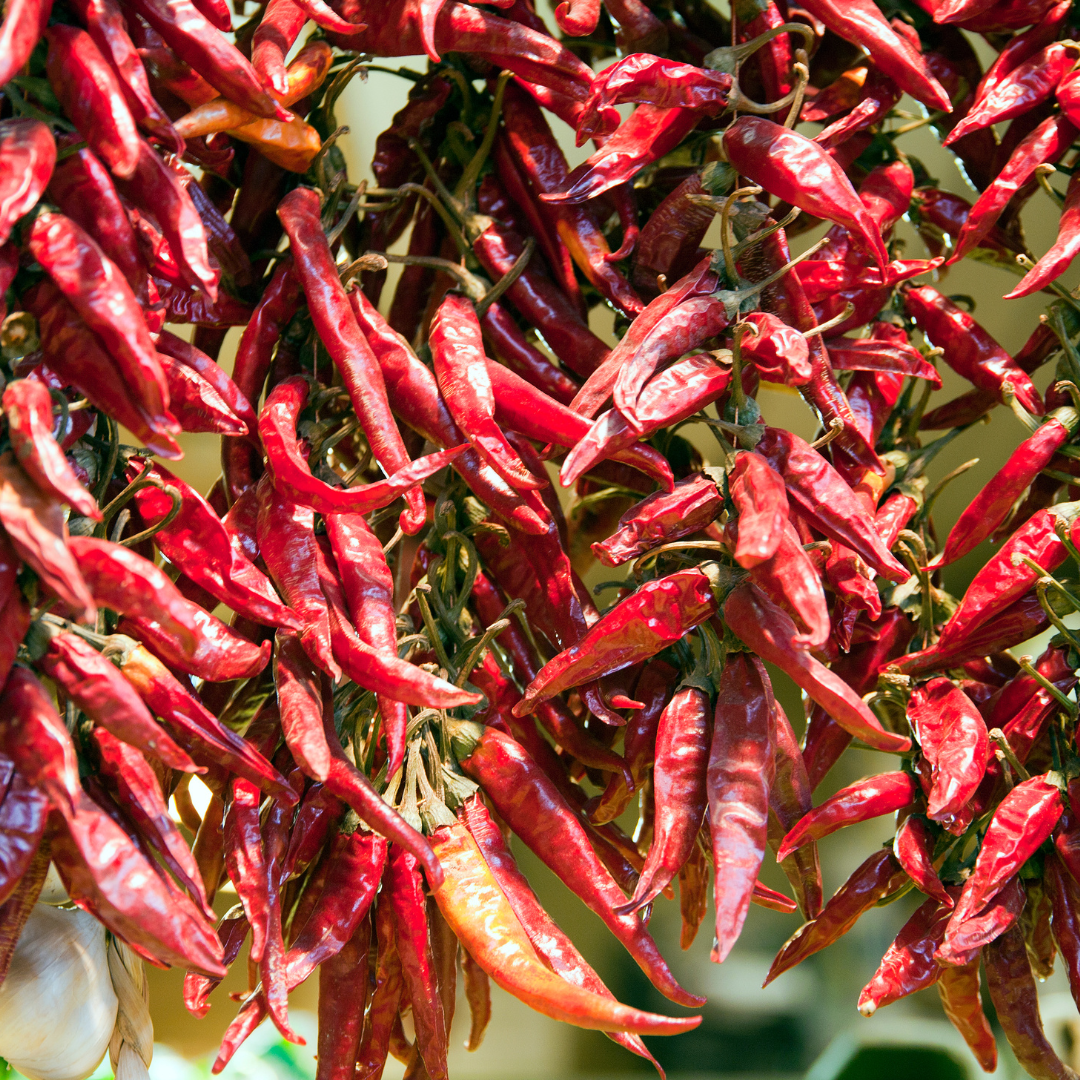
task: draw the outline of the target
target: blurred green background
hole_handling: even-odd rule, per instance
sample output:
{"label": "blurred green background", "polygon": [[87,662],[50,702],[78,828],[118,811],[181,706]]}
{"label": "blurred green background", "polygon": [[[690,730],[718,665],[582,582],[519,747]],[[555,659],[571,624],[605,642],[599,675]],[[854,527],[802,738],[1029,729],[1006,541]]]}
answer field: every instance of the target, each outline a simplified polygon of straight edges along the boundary
{"label": "blurred green background", "polygon": [[[866,1021],[855,1010],[856,998],[894,936],[919,901],[910,896],[865,916],[848,936],[762,990],[761,983],[775,952],[799,925],[799,918],[752,907],[740,943],[722,967],[709,963],[710,916],[690,952],[680,953],[678,904],[660,899],[650,926],[682,984],[709,997],[701,1028],[677,1038],[647,1040],[668,1074],[683,1077],[785,1077],[943,1080],[978,1074],[978,1067],[942,1016],[933,988],[892,1006]],[[453,1033],[450,1072],[454,1080],[536,1080],[553,1077],[610,1077],[652,1073],[651,1067],[597,1033],[581,1031],[543,1018],[494,988],[494,1017],[482,1047],[472,1055],[463,1050],[468,1013],[461,997]],[[213,997],[209,1017],[197,1022],[182,1009],[180,973],[150,969],[151,1002],[160,1049],[151,1072],[156,1080],[189,1080],[209,1074],[206,1060],[235,1011],[227,993],[246,989],[242,962]],[[655,992],[599,921],[519,844],[520,863],[548,909],[620,999],[661,1012],[675,1009]],[[1011,414],[999,408],[989,424],[970,429],[941,454],[930,472],[935,480],[972,457],[980,463],[951,484],[935,509],[942,537],[968,501],[994,473],[1025,433]],[[1018,350],[1033,329],[1048,298],[1040,295],[1006,303],[1000,299],[1017,279],[1006,271],[968,261],[951,270],[940,288],[975,298],[977,320],[1010,351]],[[352,181],[367,177],[375,139],[404,101],[408,82],[375,71],[349,87],[338,106],[338,120],[351,128],[343,142]],[[292,996],[298,1027],[310,1034],[307,1048],[287,1048],[266,1028],[257,1031],[225,1076],[274,1080],[313,1076],[315,978]],[[830,895],[871,851],[893,834],[887,819],[844,830],[820,843],[826,895]],[[1080,1036],[1066,982],[1059,969],[1042,987],[1044,1014],[1055,1042],[1073,1061]],[[900,148],[918,157],[943,188],[975,197],[949,156],[925,128],[905,135]],[[817,422],[798,396],[767,385],[759,398],[766,420],[812,438]],[[219,474],[216,438],[196,435],[185,439],[186,456],[175,471],[205,492]],[[1024,219],[1029,248],[1038,258],[1056,235],[1057,210],[1041,191],[1030,201]],[[893,762],[869,751],[849,752],[818,791],[819,799],[862,775],[893,768]],[[988,544],[946,571],[945,586],[958,595],[991,549]],[[795,686],[777,676],[777,693],[797,730],[803,726],[802,707]],[[906,221],[897,228],[908,258],[924,257],[923,244]],[[946,370],[943,389],[931,398],[930,409],[967,388]],[[575,148],[570,131],[554,120],[572,165],[587,156],[588,148]],[[1001,1038],[998,1076],[1021,1075]],[[768,858],[761,879],[786,892],[784,878]],[[611,314],[594,312],[594,329],[610,338]],[[221,356],[229,370],[239,331],[232,331]],[[803,250],[823,233],[824,227],[798,238],[795,251]],[[391,1058],[384,1075],[397,1080],[404,1068]],[[383,295],[388,304],[399,267],[391,267],[391,281]],[[707,437],[692,436],[706,455],[713,452]],[[407,58],[401,63],[424,70],[425,58]],[[1017,655],[1039,650],[1037,641],[1014,650]],[[222,912],[236,900],[229,894],[218,901]],[[1051,374],[1046,368],[1036,380],[1043,389]],[[918,114],[919,106],[906,98],[901,106]],[[985,61],[994,54],[977,40]],[[1070,271],[1063,283],[1073,287],[1077,276]]]}

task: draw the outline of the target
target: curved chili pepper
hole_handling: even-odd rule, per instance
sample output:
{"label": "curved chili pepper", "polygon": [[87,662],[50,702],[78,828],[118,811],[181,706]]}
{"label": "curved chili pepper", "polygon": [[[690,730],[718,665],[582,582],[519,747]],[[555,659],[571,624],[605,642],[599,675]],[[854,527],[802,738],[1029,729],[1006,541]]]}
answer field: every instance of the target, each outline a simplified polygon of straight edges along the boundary
{"label": "curved chili pepper", "polygon": [[50,0],[16,0],[5,8],[3,21],[0,25],[0,77],[0,86],[9,81],[28,61],[33,50],[48,22],[52,6]]}
{"label": "curved chili pepper", "polygon": [[249,432],[254,432],[257,421],[255,412],[250,402],[239,389],[233,380],[213,359],[201,350],[166,330],[161,330],[156,343],[159,354],[166,354],[193,371],[206,381],[220,397],[225,406],[248,427]]}
{"label": "curved chili pepper", "polygon": [[799,635],[789,617],[744,584],[732,590],[724,603],[723,618],[733,631],[761,658],[780,667],[845,730],[879,749],[902,752],[910,748],[910,739],[884,731],[876,718],[845,682],[809,655],[799,643]]}
{"label": "curved chili pepper", "polygon": [[[433,894],[445,919],[471,955],[484,969],[495,983],[543,1014],[586,1028],[645,1034],[665,1034],[690,1029],[700,1023],[700,1017],[666,1018],[628,1008],[587,988],[566,981],[544,967],[466,825],[460,823],[438,830],[433,838],[437,853],[448,869],[444,884]],[[474,917],[477,906],[485,913],[483,918]]]}
{"label": "curved chili pepper", "polygon": [[[693,109],[669,108],[645,104],[636,108],[600,149],[570,172],[565,181],[565,191],[540,195],[541,200],[549,203],[574,205],[588,201],[630,180],[642,169],[663,157],[681,143],[701,118]],[[579,133],[579,145],[586,140]]]}
{"label": "curved chili pepper", "polygon": [[51,633],[43,653],[37,662],[41,669],[93,720],[115,736],[160,758],[168,767],[187,772],[198,771],[193,761],[158,725],[133,689],[112,664],[90,645],[70,632]]}
{"label": "curved chili pepper", "polygon": [[1028,1074],[1039,1079],[1071,1080],[1076,1074],[1058,1058],[1043,1031],[1039,1009],[1037,988],[1030,966],[1023,934],[1019,927],[1014,926],[987,947],[985,960],[988,991],[1003,1030],[1020,1065]]}
{"label": "curved chili pepper", "polygon": [[163,372],[136,298],[116,267],[80,227],[60,214],[43,214],[36,218],[29,235],[29,248],[61,291],[92,330],[100,337],[137,396],[150,422],[165,432],[176,429],[168,414],[168,390]]}
{"label": "curved chili pepper", "polygon": [[710,797],[715,789],[715,783],[706,784],[706,766],[712,762],[707,747],[710,735],[709,697],[700,687],[686,686],[677,691],[662,713],[658,724],[654,754],[653,781],[654,814],[653,834],[645,864],[630,902],[617,909],[620,913],[634,912],[652,901],[674,878],[690,856]]}
{"label": "curved chili pepper", "polygon": [[766,979],[765,985],[787,970],[801,962],[848,932],[862,915],[881,900],[899,891],[907,883],[908,877],[888,850],[877,851],[860,865],[826,904],[818,918],[803,925],[782,948],[774,960]]}
{"label": "curved chili pepper", "polygon": [[973,873],[967,880],[956,906],[945,941],[947,946],[951,934],[967,919],[978,914],[1002,889],[1009,879],[1051,833],[1063,811],[1061,791],[1042,777],[1035,777],[1017,785],[998,806],[984,836]]}
{"label": "curved chili pepper", "polygon": [[10,919],[26,888],[36,884],[35,898],[41,883],[35,871],[35,863],[40,862],[40,853],[44,853],[47,864],[48,852],[42,843],[50,808],[48,796],[31,785],[15,770],[11,759],[5,756],[0,761],[0,772],[4,780],[4,790],[0,807],[0,900],[4,908],[0,920],[5,932],[3,950],[0,954],[0,971],[10,962],[9,947],[6,937]]}
{"label": "curved chili pepper", "polygon": [[138,751],[121,742],[103,728],[94,728],[94,739],[100,752],[103,773],[110,779],[124,810],[209,919],[213,910],[208,905],[202,880],[190,849],[170,816],[160,784],[153,769]]}
{"label": "curved chili pepper", "polygon": [[67,503],[80,514],[100,521],[101,515],[93,496],[82,486],[53,436],[52,398],[46,387],[37,380],[10,381],[3,391],[2,403],[15,456],[21,466],[43,492]]}
{"label": "curved chili pepper", "polygon": [[979,977],[979,956],[963,967],[946,967],[941,969],[937,986],[943,1010],[956,1029],[963,1037],[984,1071],[994,1072],[997,1062],[997,1050],[994,1036],[984,1012],[980,994]]}
{"label": "curved chili pepper", "polygon": [[1073,183],[1071,178],[1062,208],[1057,239],[1051,248],[1025,276],[1017,287],[1005,295],[1005,299],[1011,299],[1026,296],[1043,288],[1066,271],[1080,250],[1080,183]]}
{"label": "curved chili pepper", "polygon": [[140,142],[134,119],[127,105],[119,81],[88,32],[73,26],[53,25],[46,30],[45,37],[49,45],[46,68],[50,82],[64,110],[87,141],[91,150],[119,177],[131,177],[137,165],[140,152]]}
{"label": "curved chili pepper", "polygon": [[903,297],[906,311],[926,333],[932,343],[942,348],[945,360],[954,370],[979,388],[1002,400],[1002,391],[1006,384],[1011,385],[1018,401],[1030,412],[1040,416],[1044,410],[1041,397],[1028,376],[1015,362],[973,318],[931,286],[924,286],[905,290]]}
{"label": "curved chili pepper", "polygon": [[[26,118],[8,118],[0,121],[0,163],[3,167],[0,177],[0,244],[6,242],[16,221],[29,211],[39,199],[50,179],[56,162],[56,146],[50,129],[40,121]],[[0,55],[11,58],[3,40],[10,23],[24,16],[13,6],[0,30]]]}
{"label": "curved chili pepper", "polygon": [[492,728],[485,728],[475,741],[467,735],[459,751],[462,768],[481,784],[503,818],[552,870],[600,916],[661,992],[674,1001],[693,1006],[702,1000],[679,987],[641,922],[634,916],[617,914],[615,909],[624,902],[620,891],[598,859],[573,812],[552,783],[514,740]]}
{"label": "curved chili pepper", "polygon": [[818,531],[856,551],[877,573],[894,581],[906,580],[911,575],[886,548],[865,508],[840,475],[823,457],[797,436],[778,428],[768,428],[755,449],[783,479],[789,496]]}
{"label": "curved chili pepper", "polygon": [[164,720],[197,763],[223,766],[277,798],[294,805],[297,801],[295,793],[285,780],[251,744],[224,726],[206,709],[195,695],[184,687],[157,658],[132,639],[113,634],[104,651],[106,657],[116,663],[124,676],[155,715]]}
{"label": "curved chili pepper", "polygon": [[[413,353],[404,338],[390,327],[359,289],[349,294],[353,313],[368,338],[386,380],[387,390],[394,409],[408,425],[439,446],[459,446],[464,439],[441,397],[434,375]],[[528,533],[546,532],[547,524],[470,448],[454,460],[454,467],[483,502]]]}
{"label": "curved chili pepper", "polygon": [[968,133],[1026,113],[1048,98],[1064,75],[1069,71],[1076,59],[1075,44],[1070,42],[1058,42],[1046,46],[1042,51],[1004,75],[994,87],[978,98],[967,114],[945,138],[942,145],[948,146]]}
{"label": "curved chili pepper", "polygon": [[1014,565],[1014,556],[1029,557],[1050,574],[1067,559],[1067,550],[1054,531],[1059,513],[1068,521],[1068,504],[1040,511],[1019,528],[1002,548],[977,572],[952,617],[943,629],[936,648],[943,651],[965,640],[974,630],[1005,609],[1033,585],[1038,575],[1025,564]]}
{"label": "curved chili pepper", "polygon": [[278,384],[270,394],[259,416],[259,434],[267,453],[267,463],[277,489],[301,505],[325,514],[340,513],[365,514],[387,505],[401,495],[415,489],[416,484],[446,466],[466,448],[464,444],[412,461],[383,481],[346,488],[334,487],[313,476],[297,441],[296,429],[299,416],[308,398],[309,385],[305,377],[297,376]]}
{"label": "curved chili pepper", "polygon": [[451,414],[482,458],[511,485],[520,490],[532,490],[544,485],[527,470],[494,421],[495,400],[484,356],[481,329],[472,303],[464,297],[448,294],[441,304],[431,324],[429,339],[437,381]]}
{"label": "curved chili pepper", "polygon": [[991,752],[984,720],[967,695],[948,678],[938,678],[915,690],[908,704],[908,716],[922,751],[922,759],[930,768],[927,817],[949,827],[960,815],[982,780]]}
{"label": "curved chili pepper", "polygon": [[591,549],[599,560],[609,566],[617,566],[660,545],[697,532],[715,520],[722,508],[722,498],[714,482],[705,475],[694,473],[675,484],[673,492],[657,492],[631,507],[619,519],[619,528],[604,541],[592,544]]}
{"label": "curved chili pepper", "polygon": [[88,585],[72,552],[65,524],[62,504],[39,490],[15,462],[14,455],[9,451],[0,457],[0,525],[20,558],[33,568],[45,588],[55,595],[82,621],[92,623],[96,613],[92,584]]}
{"label": "curved chili pepper", "polygon": [[[316,329],[342,375],[352,403],[376,459],[390,474],[408,465],[409,457],[391,413],[382,372],[373,352],[352,313],[320,221],[321,208],[318,194],[310,188],[297,188],[282,200],[277,213],[290,239],[295,268],[303,286]],[[411,534],[423,527],[426,514],[422,492],[416,486],[406,493],[407,508],[402,519],[403,529]]]}
{"label": "curved chili pepper", "polygon": [[159,33],[178,55],[222,94],[256,115],[288,122],[292,115],[268,94],[251,63],[189,0],[126,0],[129,5]]}
{"label": "curved chili pepper", "polygon": [[954,899],[944,887],[933,865],[933,842],[925,821],[920,815],[911,814],[904,822],[898,831],[894,841],[894,855],[920,890],[950,909],[954,906]]}
{"label": "curved chili pepper", "polygon": [[841,790],[804,816],[784,838],[777,853],[777,860],[781,861],[809,840],[817,840],[849,825],[906,809],[913,804],[917,791],[915,781],[909,773],[896,771],[885,773],[858,781]]}
{"label": "curved chili pepper", "polygon": [[725,153],[732,166],[774,195],[818,217],[824,217],[848,228],[883,271],[889,261],[878,228],[840,168],[830,156],[814,142],[761,117],[743,116],[724,134]]}
{"label": "curved chili pepper", "polygon": [[714,592],[715,578],[700,568],[680,571],[647,583],[592,625],[582,639],[548,662],[527,688],[521,701],[514,708],[514,715],[523,716],[533,712],[539,702],[565,690],[653,656],[717,612],[717,600]]}

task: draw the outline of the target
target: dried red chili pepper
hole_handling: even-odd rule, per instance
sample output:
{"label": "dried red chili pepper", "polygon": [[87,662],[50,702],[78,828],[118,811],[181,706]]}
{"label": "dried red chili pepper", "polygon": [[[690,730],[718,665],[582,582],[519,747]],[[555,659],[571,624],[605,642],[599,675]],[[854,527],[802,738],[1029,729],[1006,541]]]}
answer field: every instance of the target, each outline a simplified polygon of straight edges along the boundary
{"label": "dried red chili pepper", "polygon": [[1014,926],[987,947],[985,956],[987,987],[1000,1024],[1021,1067],[1030,1075],[1037,1078],[1071,1078],[1076,1074],[1058,1058],[1043,1031],[1036,986],[1029,962],[1023,934],[1018,926]]}
{"label": "dried red chili pepper", "polygon": [[[0,162],[3,166],[0,188],[0,243],[6,242],[16,221],[29,211],[39,199],[50,179],[56,162],[56,146],[50,129],[39,120],[17,117],[0,120]],[[34,16],[15,7],[10,8],[0,31],[0,48],[5,59],[4,71],[12,58],[10,49],[13,43],[6,40],[12,23]],[[37,27],[27,29],[37,38]],[[25,59],[14,66],[12,73],[24,63]],[[42,5],[46,13],[52,5]]]}
{"label": "dried red chili pepper", "polygon": [[817,918],[805,924],[782,948],[773,962],[766,980],[766,985],[781,974],[847,933],[864,913],[880,901],[902,889],[909,879],[889,851],[883,850],[873,854],[861,864],[826,904]]}
{"label": "dried red chili pepper", "polygon": [[52,5],[50,0],[18,0],[5,9],[3,22],[0,26],[0,57],[4,58],[0,65],[0,85],[9,81],[27,62],[49,19]]}
{"label": "dried red chili pepper", "polygon": [[514,740],[491,728],[472,734],[459,727],[453,736],[462,768],[481,784],[506,822],[605,922],[661,992],[674,1001],[690,1005],[700,1004],[701,999],[678,986],[641,922],[632,915],[618,915],[615,909],[624,902],[618,887],[600,863],[574,813],[549,780]]}
{"label": "dried red chili pepper", "polygon": [[582,639],[548,662],[527,688],[521,702],[513,708],[516,716],[531,714],[539,702],[564,690],[626,667],[656,654],[717,612],[717,600],[713,590],[720,585],[717,576],[708,570],[717,564],[706,564],[706,568],[684,570],[647,583],[592,625]]}
{"label": "dried red chili pepper", "polygon": [[979,956],[963,967],[954,968],[950,967],[942,968],[937,986],[944,1013],[965,1040],[983,1069],[988,1072],[994,1071],[997,1063],[997,1050],[994,1036],[984,1012],[980,994],[979,979]]}
{"label": "dried red chili pepper", "polygon": [[[666,1018],[633,1010],[597,993],[592,988],[565,981],[542,965],[505,893],[469,830],[461,823],[438,830],[433,839],[440,857],[449,867],[444,885],[433,894],[447,922],[469,952],[497,984],[546,1015],[584,1027],[621,1032],[663,1034],[686,1030],[700,1022],[699,1017]],[[481,919],[474,916],[478,905],[485,914]]]}
{"label": "dried red chili pepper", "polygon": [[806,815],[787,833],[777,853],[777,860],[781,861],[809,840],[817,840],[849,825],[906,809],[913,804],[917,791],[916,783],[909,773],[896,771],[884,773],[858,781],[842,789]]}
{"label": "dried red chili pepper", "polygon": [[948,679],[942,676],[916,689],[908,704],[908,716],[922,751],[922,759],[929,767],[927,817],[950,828],[962,817],[964,808],[981,783],[991,752],[984,720],[968,696]]}
{"label": "dried red chili pepper", "polygon": [[[391,473],[409,464],[409,458],[391,413],[382,372],[369,343],[357,324],[338,276],[338,271],[321,225],[319,195],[310,188],[297,188],[279,204],[278,215],[290,239],[296,271],[302,283],[316,329],[342,375],[352,402],[376,459]],[[402,523],[407,534],[421,529],[425,519],[423,495],[417,486],[406,494],[407,507]]]}
{"label": "dried red chili pepper", "polygon": [[1043,288],[1067,270],[1080,249],[1080,184],[1075,184],[1070,180],[1062,208],[1057,239],[1051,248],[1028,273],[1016,288],[1005,295],[1007,299],[1017,298],[1028,295]]}

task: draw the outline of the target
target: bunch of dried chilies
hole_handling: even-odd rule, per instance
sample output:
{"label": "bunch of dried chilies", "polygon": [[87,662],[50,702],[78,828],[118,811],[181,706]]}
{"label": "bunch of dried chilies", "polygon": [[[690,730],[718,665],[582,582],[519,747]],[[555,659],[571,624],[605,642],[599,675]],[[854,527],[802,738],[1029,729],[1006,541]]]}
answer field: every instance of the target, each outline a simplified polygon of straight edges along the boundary
{"label": "bunch of dried chilies", "polygon": [[[413,1077],[444,1078],[459,965],[478,1046],[490,1013],[489,978],[545,1015],[599,1031],[650,1060],[642,1036],[685,1032],[700,1020],[649,1014],[619,1003],[538,902],[507,843],[512,831],[597,914],[666,998],[687,1007],[703,1000],[678,984],[646,928],[652,902],[678,885],[686,949],[715,896],[712,960],[727,958],[752,902],[807,919],[775,959],[770,980],[843,935],[866,910],[914,889],[926,895],[858,999],[864,1015],[935,983],[947,1014],[988,1070],[997,1052],[980,1000],[980,972],[1014,1054],[1033,1077],[1073,1077],[1041,1031],[1035,981],[1060,957],[1080,1002],[1080,764],[1076,742],[1080,640],[1062,618],[1080,609],[1080,303],[1057,281],[1080,251],[1080,24],[1068,0],[760,1],[729,16],[703,0],[564,0],[549,25],[528,0],[269,0],[253,15],[222,0],[9,0],[0,30],[0,299],[4,421],[0,460],[0,976],[53,866],[70,898],[146,961],[188,969],[184,1004],[198,1016],[249,938],[249,988],[214,1065],[217,1072],[266,1016],[290,1039],[288,992],[319,971],[319,1080],[376,1079],[392,1053]],[[1025,439],[939,544],[926,471],[940,449],[999,404],[1014,412]],[[376,59],[422,53],[431,59],[375,148],[373,184],[348,181],[334,113],[339,94]],[[1043,290],[1048,311],[1018,354],[1008,354],[943,287],[949,265],[967,256],[1018,272],[1010,299]],[[823,897],[816,841],[847,824],[895,813],[895,842],[870,855],[831,899]],[[815,443],[764,423],[754,398],[761,380],[795,388],[822,422]],[[903,136],[929,124],[979,192],[974,204],[934,186]],[[205,497],[169,471],[181,431],[220,435],[222,476]],[[813,792],[854,739],[897,765],[813,806]],[[1039,259],[1027,252],[1019,213],[1032,198],[1061,208],[1058,241]],[[937,572],[993,537],[999,545],[959,600],[943,592]],[[808,714],[802,741],[775,700],[764,660],[802,688]],[[971,384],[969,392],[927,412],[941,360]],[[596,150],[571,170],[551,127],[554,116]],[[902,259],[892,230],[902,217],[916,225],[931,258]],[[630,570],[601,589],[602,609],[581,579],[594,562]],[[758,881],[764,858],[778,858],[795,899]],[[825,221],[825,238],[793,260],[788,237]],[[711,431],[711,468],[680,432],[693,423]],[[231,376],[216,362],[229,327],[243,327]],[[1007,652],[1050,627],[1058,632],[1037,659]],[[227,879],[241,901],[214,926],[213,898]],[[200,815],[187,787],[196,773],[214,795]],[[980,34],[999,54],[984,72],[971,41]],[[636,799],[640,817],[632,838],[615,822]],[[595,332],[598,308],[615,314],[614,339]],[[1056,362],[1045,400],[1031,375]],[[565,517],[551,466],[574,500]],[[406,264],[384,297],[389,261]]]}

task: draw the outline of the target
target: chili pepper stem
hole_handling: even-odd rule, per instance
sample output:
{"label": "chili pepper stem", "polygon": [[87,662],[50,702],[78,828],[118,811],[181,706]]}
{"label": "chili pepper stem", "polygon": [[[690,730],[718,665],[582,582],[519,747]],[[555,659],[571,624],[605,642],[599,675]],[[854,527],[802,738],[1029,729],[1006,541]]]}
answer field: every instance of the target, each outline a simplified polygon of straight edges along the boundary
{"label": "chili pepper stem", "polygon": [[1030,775],[1026,769],[1018,760],[1003,731],[999,728],[993,728],[988,733],[989,738],[997,748],[996,752],[999,758],[1007,763],[1009,767],[1022,782],[1030,779]]}
{"label": "chili pepper stem", "polygon": [[1036,592],[1041,606],[1052,624],[1065,639],[1080,652],[1080,641],[1066,626],[1053,609],[1046,595],[1047,589],[1053,586],[1063,593],[1076,610],[1080,611],[1077,601],[1054,579],[1043,577],[1036,584]]}
{"label": "chili pepper stem", "polygon": [[1032,656],[1023,656],[1018,661],[1021,668],[1055,699],[1069,714],[1074,720],[1077,716],[1078,710],[1077,703],[1068,698],[1064,693],[1034,667]]}
{"label": "chili pepper stem", "polygon": [[1064,197],[1051,187],[1049,180],[1049,176],[1054,175],[1057,171],[1054,165],[1042,164],[1035,167],[1035,176],[1040,186],[1057,206],[1059,210],[1064,205]]}

